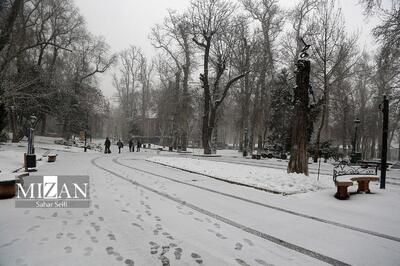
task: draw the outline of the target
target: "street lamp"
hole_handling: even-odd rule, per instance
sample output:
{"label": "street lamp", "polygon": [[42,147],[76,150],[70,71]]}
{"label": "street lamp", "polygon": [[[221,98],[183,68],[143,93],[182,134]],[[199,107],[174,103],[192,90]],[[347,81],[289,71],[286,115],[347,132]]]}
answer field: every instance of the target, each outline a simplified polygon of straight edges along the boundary
{"label": "street lamp", "polygon": [[38,118],[34,115],[30,116],[30,125],[28,139],[28,149],[27,154],[30,155],[34,154],[35,153],[34,146],[34,129],[37,119]]}
{"label": "street lamp", "polygon": [[357,117],[354,121],[355,129],[354,137],[352,145],[351,162],[352,163],[357,163],[361,158],[360,154],[358,153],[357,152],[357,143],[358,127],[360,123],[360,121]]}
{"label": "street lamp", "polygon": [[359,123],[360,125],[360,121],[357,117],[354,121],[355,127],[355,131],[353,143],[352,154],[355,154],[357,150],[357,143],[358,127]]}

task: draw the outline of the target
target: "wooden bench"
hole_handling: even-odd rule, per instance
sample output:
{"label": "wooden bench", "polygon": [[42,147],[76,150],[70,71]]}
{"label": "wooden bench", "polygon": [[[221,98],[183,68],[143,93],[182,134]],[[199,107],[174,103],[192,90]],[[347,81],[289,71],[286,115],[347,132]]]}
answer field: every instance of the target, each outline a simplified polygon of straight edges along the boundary
{"label": "wooden bench", "polygon": [[[342,200],[349,198],[348,187],[353,185],[353,182],[357,182],[358,186],[357,193],[370,193],[369,184],[372,181],[379,181],[379,177],[377,175],[377,168],[372,169],[358,168],[351,166],[346,162],[343,161],[334,167],[333,174],[333,180],[337,188],[337,191],[335,195],[336,198]],[[339,176],[342,176],[343,178],[338,179]]]}
{"label": "wooden bench", "polygon": [[335,195],[336,198],[341,200],[348,199],[350,195],[349,194],[347,189],[348,187],[353,185],[353,182],[351,181],[347,181],[343,180],[341,181],[335,181],[335,184],[337,188],[337,191]]}
{"label": "wooden bench", "polygon": [[55,162],[56,160],[57,154],[54,155],[53,153],[52,155],[48,155],[48,162]]}
{"label": "wooden bench", "polygon": [[369,184],[370,181],[379,181],[380,178],[377,176],[357,176],[350,178],[352,181],[356,181],[358,184],[358,188],[357,193],[362,193],[362,192],[366,193],[370,193]]}

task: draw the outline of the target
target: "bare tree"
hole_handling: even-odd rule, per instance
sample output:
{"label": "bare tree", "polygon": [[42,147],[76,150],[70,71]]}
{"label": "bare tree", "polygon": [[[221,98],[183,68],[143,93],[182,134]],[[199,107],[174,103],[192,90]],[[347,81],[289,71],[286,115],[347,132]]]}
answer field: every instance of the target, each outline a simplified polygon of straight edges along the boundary
{"label": "bare tree", "polygon": [[[258,124],[257,138],[258,140],[258,154],[262,151],[266,137],[268,134],[268,122],[270,111],[270,97],[271,89],[274,85],[275,81],[275,48],[274,44],[278,36],[283,24],[283,18],[276,0],[241,0],[242,4],[244,8],[259,25],[259,31],[261,38],[261,59],[259,71],[259,82],[258,89],[256,92],[257,101],[253,116],[255,120],[254,122]],[[253,136],[256,132],[252,132]]]}
{"label": "bare tree", "polygon": [[[314,22],[315,34],[313,34],[311,39],[312,45],[312,55],[315,61],[315,67],[312,68],[312,76],[317,87],[320,91],[322,95],[322,109],[320,122],[316,134],[316,144],[317,154],[319,153],[319,149],[322,133],[324,129],[328,130],[329,118],[330,95],[332,90],[335,89],[334,84],[339,80],[348,77],[351,73],[350,71],[357,59],[348,60],[354,57],[354,50],[356,46],[357,36],[347,38],[346,34],[341,10],[336,8],[334,0],[324,0],[318,5],[317,14]],[[337,69],[343,62],[347,62],[347,66],[341,71],[341,75],[338,75]]]}
{"label": "bare tree", "polygon": [[133,45],[119,53],[119,74],[114,73],[113,78],[113,84],[116,89],[119,102],[122,113],[123,119],[129,123],[124,123],[127,127],[122,128],[122,133],[125,138],[130,132],[134,134],[139,134],[139,125],[138,121],[139,111],[139,94],[138,89],[140,85],[141,65],[142,53],[141,49]]}
{"label": "bare tree", "polygon": [[[176,147],[177,145],[181,146],[182,150],[186,151],[187,145],[187,138],[189,126],[189,111],[190,107],[189,86],[189,82],[192,65],[193,51],[192,43],[190,39],[190,22],[186,14],[180,15],[175,12],[170,10],[167,17],[162,25],[156,25],[152,30],[150,38],[154,47],[164,50],[171,58],[175,64],[175,87],[178,104],[176,106],[176,111],[174,116],[174,120],[178,128],[174,129],[174,138],[172,146]],[[180,88],[180,86],[182,82],[182,93]]]}
{"label": "bare tree", "polygon": [[[238,74],[226,82],[222,86],[224,72],[227,70],[227,65],[229,62],[230,50],[228,45],[227,38],[230,38],[231,26],[230,18],[234,11],[234,6],[227,1],[219,0],[195,0],[191,2],[190,13],[192,28],[193,40],[196,44],[203,52],[203,73],[200,74],[200,80],[202,84],[204,95],[203,123],[202,128],[202,141],[205,154],[211,154],[212,150],[211,141],[216,124],[217,112],[232,85],[239,80],[248,74],[248,72]],[[210,63],[215,75],[210,78]]]}

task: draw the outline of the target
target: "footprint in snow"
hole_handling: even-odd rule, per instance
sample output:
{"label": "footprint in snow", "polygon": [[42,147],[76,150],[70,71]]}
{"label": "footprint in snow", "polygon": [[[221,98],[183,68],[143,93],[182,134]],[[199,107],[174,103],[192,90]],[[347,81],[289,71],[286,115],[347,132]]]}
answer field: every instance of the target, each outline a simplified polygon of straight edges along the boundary
{"label": "footprint in snow", "polygon": [[123,262],[127,265],[130,266],[134,266],[134,261],[130,259],[127,259]]}
{"label": "footprint in snow", "polygon": [[241,250],[243,246],[242,244],[238,242],[238,243],[235,244],[235,250]]}
{"label": "footprint in snow", "polygon": [[91,254],[93,250],[93,248],[89,247],[87,247],[83,250],[85,251],[84,256],[91,256]]}
{"label": "footprint in snow", "polygon": [[242,260],[237,258],[237,259],[234,260],[240,265],[243,266],[250,266],[250,265],[246,263],[246,262]]}
{"label": "footprint in snow", "polygon": [[252,241],[248,239],[244,239],[245,242],[250,246],[254,246],[254,245]]}
{"label": "footprint in snow", "polygon": [[114,248],[112,247],[108,247],[107,246],[106,251],[108,255],[112,255],[114,252]]}
{"label": "footprint in snow", "polygon": [[153,254],[153,255],[158,253],[158,248],[161,246],[156,243],[152,241],[148,243],[151,245],[150,249],[150,253]]}
{"label": "footprint in snow", "polygon": [[69,254],[70,253],[72,253],[72,247],[71,246],[67,246],[64,248],[65,252]]}
{"label": "footprint in snow", "polygon": [[108,234],[109,239],[115,241],[116,239],[114,234],[110,233],[111,234]]}
{"label": "footprint in snow", "polygon": [[261,265],[266,266],[274,266],[274,264],[270,264],[266,262],[263,260],[259,259],[255,259],[256,262]]}
{"label": "footprint in snow", "polygon": [[222,234],[217,232],[216,235],[217,237],[224,240],[225,239],[226,239],[228,238],[222,235]]}
{"label": "footprint in snow", "polygon": [[6,243],[2,245],[0,245],[0,248],[3,248],[4,247],[13,245],[14,243],[20,240],[21,239],[16,238],[16,239],[11,240],[11,242]]}
{"label": "footprint in snow", "polygon": [[196,253],[192,253],[191,256],[194,260],[195,258],[195,262],[199,264],[202,264],[203,262],[202,258],[201,257],[201,256]]}
{"label": "footprint in snow", "polygon": [[37,229],[37,228],[41,228],[40,227],[39,225],[37,225],[30,227],[27,231],[27,232],[31,232]]}
{"label": "footprint in snow", "polygon": [[[144,230],[142,226],[141,225],[136,223],[132,223],[132,225],[139,228],[143,231]],[[153,232],[154,234],[155,229]]]}
{"label": "footprint in snow", "polygon": [[179,247],[177,247],[174,252],[175,258],[176,260],[180,260],[182,255],[183,249]]}

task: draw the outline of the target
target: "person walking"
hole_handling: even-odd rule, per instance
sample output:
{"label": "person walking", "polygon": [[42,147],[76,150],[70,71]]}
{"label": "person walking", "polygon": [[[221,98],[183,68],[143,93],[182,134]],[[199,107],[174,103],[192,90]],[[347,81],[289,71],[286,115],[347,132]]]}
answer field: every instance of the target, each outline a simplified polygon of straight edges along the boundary
{"label": "person walking", "polygon": [[137,142],[137,152],[139,152],[141,147],[141,143],[139,139]]}
{"label": "person walking", "polygon": [[130,152],[134,151],[134,144],[132,139],[130,139],[129,144],[129,150]]}
{"label": "person walking", "polygon": [[107,137],[104,144],[105,146],[105,154],[107,154],[111,153],[110,147],[111,145],[111,143],[108,137]]}
{"label": "person walking", "polygon": [[119,139],[117,143],[118,149],[119,149],[119,153],[121,153],[121,149],[123,148],[123,144],[120,139]]}

